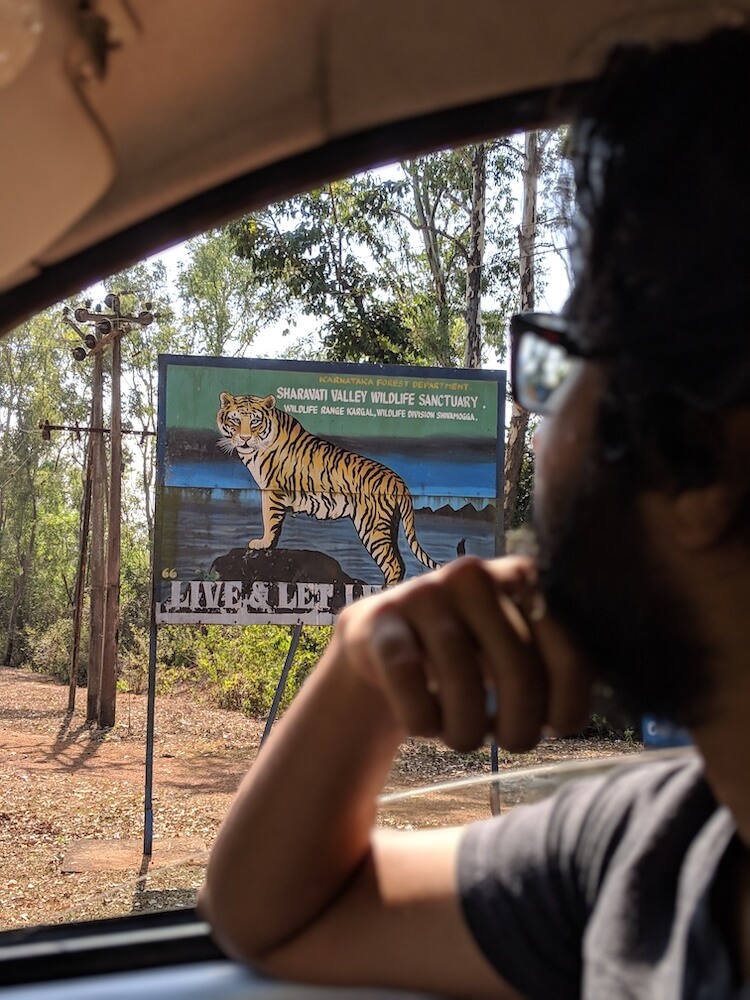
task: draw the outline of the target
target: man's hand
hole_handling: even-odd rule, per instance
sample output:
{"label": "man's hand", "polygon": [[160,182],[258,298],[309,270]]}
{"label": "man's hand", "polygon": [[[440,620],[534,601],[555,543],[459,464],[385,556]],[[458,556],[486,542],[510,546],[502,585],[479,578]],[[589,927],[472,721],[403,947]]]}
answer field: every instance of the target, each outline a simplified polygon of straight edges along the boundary
{"label": "man's hand", "polygon": [[334,642],[335,656],[383,691],[396,721],[411,735],[440,736],[450,747],[466,752],[481,744],[488,735],[508,750],[519,751],[535,745],[545,727],[557,733],[573,732],[586,723],[591,675],[563,630],[545,612],[532,561],[517,556],[487,562],[467,556],[439,570],[347,608],[341,616]]}
{"label": "man's hand", "polygon": [[515,997],[480,952],[466,926],[458,896],[456,856],[461,831],[384,831],[375,829],[377,799],[404,734],[439,735],[456,749],[468,750],[482,743],[489,732],[509,750],[532,746],[546,724],[559,732],[577,728],[585,718],[589,684],[588,673],[565,635],[544,612],[531,561],[514,557],[488,562],[467,558],[346,608],[320,662],[253,765],[214,845],[199,905],[227,952],[253,962],[272,975],[319,982],[366,983],[431,991],[462,997]]}

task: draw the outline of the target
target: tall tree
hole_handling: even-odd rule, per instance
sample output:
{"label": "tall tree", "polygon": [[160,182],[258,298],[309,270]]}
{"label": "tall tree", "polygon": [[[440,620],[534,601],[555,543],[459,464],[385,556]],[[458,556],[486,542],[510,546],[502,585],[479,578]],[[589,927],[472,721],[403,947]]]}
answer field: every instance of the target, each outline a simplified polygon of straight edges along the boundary
{"label": "tall tree", "polygon": [[464,366],[468,368],[481,368],[482,358],[481,309],[482,280],[484,263],[486,209],[486,147],[480,143],[471,151],[471,168],[472,186],[466,285],[466,347],[464,357]]}
{"label": "tall tree", "polygon": [[[537,193],[540,168],[539,137],[537,132],[528,132],[525,137],[524,160],[522,173],[523,183],[522,217],[518,233],[520,280],[520,311],[534,310],[535,305],[535,251],[537,231]],[[504,520],[506,532],[514,523],[517,497],[529,421],[529,413],[513,401],[506,443],[504,478]]]}
{"label": "tall tree", "polygon": [[289,317],[298,311],[319,321],[326,354],[331,360],[359,360],[387,362],[415,360],[410,334],[393,288],[392,244],[384,224],[389,212],[389,203],[396,186],[391,182],[379,183],[369,173],[332,184],[278,204],[229,226],[237,254],[251,265],[257,281],[262,289],[283,289]]}
{"label": "tall tree", "polygon": [[[411,225],[419,233],[430,278],[430,295],[416,301],[421,306],[422,338],[429,354],[433,354],[438,364],[449,366],[455,349],[451,343],[451,314],[452,284],[462,261],[460,236],[454,233],[450,224],[455,216],[456,194],[465,183],[465,178],[456,177],[461,161],[436,156],[402,163],[402,168],[409,179],[414,213],[410,218]],[[429,322],[429,307],[425,309],[427,303],[432,305],[434,320]]]}
{"label": "tall tree", "polygon": [[[566,157],[567,129],[561,129],[526,133],[521,157],[522,203],[521,222],[518,231],[518,245],[520,278],[518,303],[522,312],[536,308],[538,295],[543,291],[548,270],[544,262],[553,255],[563,261],[567,272],[574,194],[572,170]],[[514,404],[511,411],[506,447],[504,495],[505,530],[519,525],[529,513],[533,479],[533,453],[529,442],[533,426],[527,413]]]}
{"label": "tall tree", "polygon": [[55,608],[68,606],[75,570],[76,511],[80,497],[84,443],[75,436],[58,435],[54,441],[44,442],[38,426],[43,420],[59,423],[64,413],[85,423],[86,413],[82,403],[80,377],[72,368],[67,347],[60,335],[59,318],[50,310],[27,322],[13,334],[0,341],[0,630],[4,637],[4,662],[18,663],[23,657],[25,628],[51,621]]}
{"label": "tall tree", "polygon": [[246,260],[239,259],[234,252],[234,240],[227,229],[209,232],[186,242],[188,260],[178,268],[177,287],[183,307],[182,318],[189,336],[189,348],[191,352],[218,356],[240,353],[250,345],[259,328],[273,320],[279,313],[278,299],[273,286],[263,287],[256,281],[252,264]]}
{"label": "tall tree", "polygon": [[439,153],[401,164],[410,181],[411,199],[403,204],[405,213],[421,244],[422,252],[417,258],[422,285],[417,284],[413,301],[414,327],[425,352],[438,364],[480,367],[486,347],[502,350],[505,317],[515,296],[516,258],[511,244],[513,211],[512,186],[513,166],[503,143],[490,143]]}
{"label": "tall tree", "polygon": [[[439,153],[401,164],[401,176],[386,179],[371,173],[340,181],[246,218],[230,227],[238,253],[252,263],[257,282],[284,287],[291,308],[319,320],[325,354],[329,359],[455,365],[467,357],[467,329],[472,328],[472,364],[481,361],[480,296],[487,295],[504,304],[513,295],[507,237],[511,205],[504,150],[500,144]],[[486,230],[487,168],[492,163],[493,225]],[[499,333],[501,309],[494,309],[494,330]],[[484,261],[486,242],[492,246],[492,260]]]}

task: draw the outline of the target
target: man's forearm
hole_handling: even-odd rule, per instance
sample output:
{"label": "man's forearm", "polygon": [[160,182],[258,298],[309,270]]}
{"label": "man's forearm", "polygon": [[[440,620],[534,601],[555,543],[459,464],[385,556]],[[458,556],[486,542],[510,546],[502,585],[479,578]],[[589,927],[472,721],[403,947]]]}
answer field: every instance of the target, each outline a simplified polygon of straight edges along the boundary
{"label": "man's forearm", "polygon": [[[427,839],[406,831],[393,838],[372,837],[376,800],[403,735],[437,736],[459,751],[476,748],[491,728],[500,744],[516,750],[532,746],[545,722],[563,729],[578,716],[588,688],[587,675],[565,635],[547,618],[523,615],[535,594],[534,565],[519,558],[486,562],[468,557],[344,609],[328,651],[256,761],[217,840],[200,905],[227,951],[256,963],[273,974],[317,981],[369,982],[482,996],[498,994],[498,979],[473,942],[463,919],[456,883],[457,834]],[[496,691],[498,710],[494,719],[487,715],[487,687]],[[333,953],[341,934],[351,936],[345,959]],[[461,981],[451,980],[456,968],[464,970]],[[434,940],[442,941],[440,957],[435,954]]]}
{"label": "man's forearm", "polygon": [[[368,857],[370,832],[375,816],[375,803],[403,733],[393,719],[382,692],[342,661],[335,636],[331,646],[251,769],[214,846],[200,905],[222,943],[245,958],[258,958],[294,936],[321,913]],[[221,897],[220,910],[211,903]]]}

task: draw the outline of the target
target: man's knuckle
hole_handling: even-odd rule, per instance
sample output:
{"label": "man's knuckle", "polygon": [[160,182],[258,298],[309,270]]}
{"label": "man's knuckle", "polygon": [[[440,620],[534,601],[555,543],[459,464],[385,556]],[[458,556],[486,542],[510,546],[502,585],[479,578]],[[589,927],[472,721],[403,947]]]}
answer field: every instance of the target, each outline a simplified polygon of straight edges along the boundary
{"label": "man's knuckle", "polygon": [[486,568],[485,561],[478,556],[468,555],[457,559],[446,565],[444,569],[446,577],[455,580],[471,580],[483,578],[486,574]]}
{"label": "man's knuckle", "polygon": [[458,619],[450,615],[446,615],[438,618],[432,623],[431,628],[434,637],[438,645],[450,647],[457,645],[463,645],[467,640],[467,634],[465,628]]}

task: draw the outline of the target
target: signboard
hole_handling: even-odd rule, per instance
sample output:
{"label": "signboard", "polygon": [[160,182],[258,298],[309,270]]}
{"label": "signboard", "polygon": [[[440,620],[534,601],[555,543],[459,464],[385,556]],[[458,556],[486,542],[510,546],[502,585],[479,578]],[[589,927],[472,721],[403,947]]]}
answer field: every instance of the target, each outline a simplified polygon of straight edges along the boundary
{"label": "signboard", "polygon": [[459,370],[176,356],[160,357],[157,507],[155,562],[157,623],[330,624],[344,605],[465,553],[488,557],[500,550],[505,374],[501,371]]}

